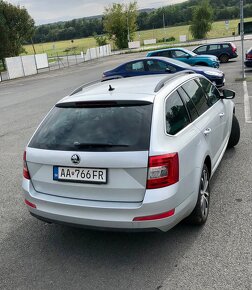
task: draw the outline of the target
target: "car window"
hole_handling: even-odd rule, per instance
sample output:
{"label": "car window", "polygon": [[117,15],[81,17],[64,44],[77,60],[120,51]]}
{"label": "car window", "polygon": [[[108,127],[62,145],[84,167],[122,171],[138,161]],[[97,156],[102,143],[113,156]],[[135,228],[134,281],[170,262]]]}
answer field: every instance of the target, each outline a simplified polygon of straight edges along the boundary
{"label": "car window", "polygon": [[222,48],[226,49],[229,48],[229,44],[222,44]]}
{"label": "car window", "polygon": [[218,90],[211,82],[204,78],[199,78],[199,81],[208,98],[209,102],[208,102],[210,106],[211,106],[215,103],[220,99],[220,95]]}
{"label": "car window", "polygon": [[166,132],[171,135],[174,135],[180,131],[187,126],[190,122],[190,120],[186,109],[177,91],[173,93],[167,98],[166,103]]}
{"label": "car window", "polygon": [[178,92],[183,100],[186,106],[188,111],[189,111],[191,118],[192,121],[194,121],[199,115],[194,104],[187,94],[186,93],[183,88],[179,88],[178,91]]}
{"label": "car window", "polygon": [[171,57],[171,52],[169,51],[160,51],[159,54],[159,56],[166,57]]}
{"label": "car window", "polygon": [[172,56],[178,58],[185,58],[189,55],[188,54],[182,51],[178,50],[173,50],[172,52]]}
{"label": "car window", "polygon": [[176,69],[172,66],[169,64],[162,61],[157,60],[153,60],[149,59],[151,60],[146,61],[147,70],[151,72],[166,72],[167,70],[172,72],[176,72]]}
{"label": "car window", "polygon": [[207,46],[202,46],[200,47],[194,51],[197,53],[206,52],[207,48]]}
{"label": "car window", "polygon": [[148,71],[153,72],[165,72],[167,67],[165,67],[167,66],[160,61],[156,60],[148,60],[147,62],[146,60],[147,69]]}
{"label": "car window", "polygon": [[144,70],[144,61],[135,61],[137,62],[133,62],[126,64],[125,69],[126,71],[131,72],[143,72]]}
{"label": "car window", "polygon": [[150,131],[151,126],[152,110],[153,104],[146,102],[136,102],[119,101],[115,102],[101,102],[92,104],[83,102],[81,103],[59,104],[50,112],[30,142],[29,147],[41,149],[53,150],[76,151],[141,151],[149,149]]}
{"label": "car window", "polygon": [[209,45],[208,51],[217,50],[221,49],[220,48],[220,45],[218,44],[212,44],[214,45]]}
{"label": "car window", "polygon": [[185,91],[192,100],[200,116],[202,114],[209,108],[208,101],[204,92],[202,88],[195,80],[191,80],[182,86]]}

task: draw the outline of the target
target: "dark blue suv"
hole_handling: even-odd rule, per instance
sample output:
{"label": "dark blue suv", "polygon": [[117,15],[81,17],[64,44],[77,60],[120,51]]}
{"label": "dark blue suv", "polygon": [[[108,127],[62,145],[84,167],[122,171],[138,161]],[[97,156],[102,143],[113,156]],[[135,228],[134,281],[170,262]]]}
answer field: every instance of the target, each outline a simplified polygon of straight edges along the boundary
{"label": "dark blue suv", "polygon": [[203,54],[214,55],[221,61],[219,62],[225,63],[229,61],[229,59],[235,58],[238,56],[237,53],[237,49],[235,45],[231,42],[224,42],[220,43],[214,43],[202,45],[199,46],[194,49],[193,52],[199,55]]}

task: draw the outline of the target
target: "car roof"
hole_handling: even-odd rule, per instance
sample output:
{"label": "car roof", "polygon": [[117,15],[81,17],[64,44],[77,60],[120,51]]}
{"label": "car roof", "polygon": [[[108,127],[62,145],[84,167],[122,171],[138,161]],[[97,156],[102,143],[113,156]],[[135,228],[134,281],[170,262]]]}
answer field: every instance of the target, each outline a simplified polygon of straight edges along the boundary
{"label": "car roof", "polygon": [[141,76],[126,78],[115,79],[104,81],[98,81],[94,83],[83,85],[68,96],[60,100],[58,103],[78,102],[89,101],[99,101],[122,100],[133,100],[146,101],[153,102],[155,97],[160,90],[165,87],[168,82],[172,84],[171,88],[180,84],[181,81],[188,79],[189,74],[197,75],[191,71],[184,71],[179,73],[164,75],[155,75]]}
{"label": "car roof", "polygon": [[226,44],[230,44],[233,42],[216,42],[212,43],[202,44],[196,47],[195,49],[199,47],[210,45]]}
{"label": "car roof", "polygon": [[179,47],[174,47],[172,48],[168,48],[160,49],[152,51],[150,51],[147,53],[159,52],[173,50],[182,50],[191,51],[185,48]]}

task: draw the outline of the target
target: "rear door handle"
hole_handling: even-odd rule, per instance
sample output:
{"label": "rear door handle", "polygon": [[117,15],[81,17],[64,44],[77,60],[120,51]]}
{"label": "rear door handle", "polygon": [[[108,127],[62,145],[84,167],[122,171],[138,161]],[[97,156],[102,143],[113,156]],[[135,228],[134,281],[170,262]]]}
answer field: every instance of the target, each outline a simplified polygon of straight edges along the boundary
{"label": "rear door handle", "polygon": [[204,130],[204,135],[206,136],[210,134],[211,132],[211,128],[208,128]]}
{"label": "rear door handle", "polygon": [[219,114],[220,119],[221,118],[224,117],[225,113],[223,112]]}

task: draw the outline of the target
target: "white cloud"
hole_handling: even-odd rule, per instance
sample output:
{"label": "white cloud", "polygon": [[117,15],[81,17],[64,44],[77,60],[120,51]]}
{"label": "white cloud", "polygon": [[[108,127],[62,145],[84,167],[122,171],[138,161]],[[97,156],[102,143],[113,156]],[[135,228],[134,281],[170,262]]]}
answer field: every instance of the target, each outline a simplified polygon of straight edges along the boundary
{"label": "white cloud", "polygon": [[[70,20],[76,18],[98,15],[102,14],[105,6],[114,3],[123,3],[132,2],[132,0],[98,0],[94,1],[90,0],[74,0],[70,1],[54,0],[8,0],[8,2],[16,5],[18,4],[25,7],[33,19],[35,20],[36,24],[41,24],[54,22],[64,20]],[[182,2],[187,0],[168,0],[164,1],[156,0],[137,0],[139,9],[146,8],[155,8]]]}

